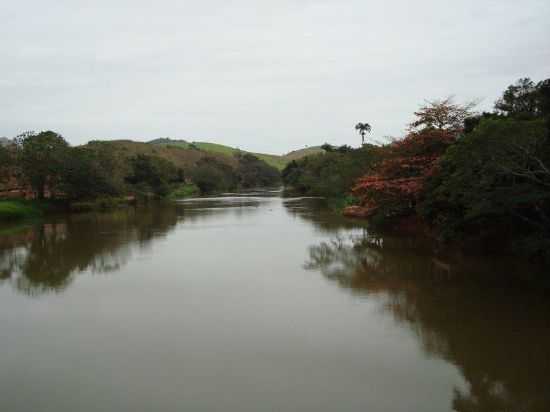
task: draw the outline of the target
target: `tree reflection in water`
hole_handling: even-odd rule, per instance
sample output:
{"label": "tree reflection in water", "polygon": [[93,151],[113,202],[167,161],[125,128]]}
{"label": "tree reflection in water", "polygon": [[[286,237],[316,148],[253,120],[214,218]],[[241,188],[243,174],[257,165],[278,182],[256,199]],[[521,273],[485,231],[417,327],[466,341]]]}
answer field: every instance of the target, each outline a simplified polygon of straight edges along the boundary
{"label": "tree reflection in water", "polygon": [[[319,271],[327,278],[353,293],[367,296],[380,302],[382,310],[391,314],[398,323],[413,329],[427,354],[442,358],[458,367],[469,385],[468,390],[455,389],[452,408],[460,412],[517,411],[548,411],[550,407],[550,323],[548,298],[528,288],[520,281],[516,283],[510,280],[503,284],[502,278],[515,279],[508,265],[488,265],[463,258],[459,264],[452,264],[431,254],[429,248],[416,246],[414,239],[373,236],[362,228],[311,247],[305,268]],[[524,272],[530,269],[523,267]]]}
{"label": "tree reflection in water", "polygon": [[131,259],[134,249],[144,250],[148,248],[153,240],[163,237],[174,228],[178,220],[177,209],[173,207],[163,208],[127,209],[109,213],[69,215],[50,222],[28,227],[11,234],[0,237],[0,282],[10,284],[17,290],[30,296],[39,296],[45,293],[62,291],[70,285],[75,275],[87,271],[96,274],[116,271]]}
{"label": "tree reflection in water", "polygon": [[268,200],[261,197],[254,198],[248,197],[231,196],[226,198],[214,198],[196,199],[191,202],[153,204],[149,207],[129,208],[106,213],[76,214],[65,216],[33,226],[21,228],[0,236],[0,284],[5,283],[11,284],[16,290],[30,296],[40,296],[46,293],[63,291],[70,285],[76,275],[85,271],[95,274],[115,272],[130,261],[136,249],[142,252],[151,247],[151,243],[166,236],[182,219],[189,223],[201,223],[219,215],[230,214],[243,218],[256,210],[261,201]]}

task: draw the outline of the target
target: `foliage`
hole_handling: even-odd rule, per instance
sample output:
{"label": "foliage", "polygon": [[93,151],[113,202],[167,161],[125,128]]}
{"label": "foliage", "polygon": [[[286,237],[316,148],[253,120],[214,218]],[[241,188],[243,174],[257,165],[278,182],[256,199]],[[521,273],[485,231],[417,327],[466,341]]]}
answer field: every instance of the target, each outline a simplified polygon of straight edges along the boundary
{"label": "foliage", "polygon": [[183,181],[183,171],[178,169],[171,162],[156,156],[138,155],[129,159],[130,169],[130,174],[126,177],[126,181],[134,187],[138,192],[146,193],[151,192],[158,196],[166,196],[170,191],[170,184]]}
{"label": "foliage", "polygon": [[198,152],[201,152],[209,156],[214,154],[219,155],[223,155],[227,157],[232,157],[240,153],[248,153],[254,156],[280,171],[291,161],[310,155],[322,152],[319,147],[311,147],[298,150],[282,155],[277,155],[261,153],[256,153],[241,151],[240,149],[220,144],[207,142],[188,142],[184,140],[177,140],[166,138],[160,138],[147,143],[151,146],[163,146],[184,149],[192,149]]}
{"label": "foliage", "polygon": [[192,181],[195,183],[202,193],[211,193],[220,192],[242,188],[248,188],[264,186],[272,186],[279,183],[280,179],[280,175],[277,169],[269,165],[252,154],[244,152],[244,153],[236,152],[235,157],[238,162],[237,168],[234,169],[223,163],[219,162],[215,159],[211,158],[202,159],[191,173]]}
{"label": "foliage", "polygon": [[370,124],[368,123],[360,123],[362,122],[355,124],[355,128],[361,136],[362,140],[362,144],[366,143],[365,142],[365,136],[366,134],[371,132],[372,128]]}
{"label": "foliage", "polygon": [[274,186],[280,182],[280,173],[276,168],[259,159],[254,155],[247,153],[237,153],[236,156],[239,162],[237,170],[238,179],[240,187],[245,188],[259,187]]}
{"label": "foliage", "polygon": [[326,152],[333,152],[346,153],[350,152],[354,150],[351,146],[347,145],[343,145],[338,147],[326,143],[321,146],[321,148]]}
{"label": "foliage", "polygon": [[63,161],[66,157],[69,146],[62,136],[52,131],[46,131],[37,134],[33,132],[26,133],[16,138],[16,143],[19,148],[19,157],[18,161],[21,170],[39,199],[44,198],[46,189],[49,189],[52,195],[55,193],[55,188],[61,178],[63,167]]}
{"label": "foliage", "polygon": [[10,171],[13,166],[14,162],[13,150],[11,150],[7,147],[3,145],[0,145],[0,182],[9,177]]}
{"label": "foliage", "polygon": [[200,190],[195,184],[189,183],[185,183],[176,186],[170,193],[168,196],[171,199],[180,199],[188,197],[196,196],[196,195],[200,194]]}
{"label": "foliage", "polygon": [[539,117],[547,116],[550,112],[550,79],[535,84],[530,78],[523,78],[518,80],[515,84],[509,86],[503,94],[503,96],[496,101],[495,108],[497,112],[507,116],[524,119],[533,119]]}
{"label": "foliage", "polygon": [[348,214],[359,214],[363,216],[372,216],[376,214],[378,219],[394,216],[414,213],[415,204],[423,190],[426,179],[434,173],[437,162],[448,146],[454,142],[457,136],[457,131],[451,127],[447,127],[441,123],[438,128],[428,127],[411,132],[402,140],[394,142],[382,148],[383,160],[376,165],[371,172],[358,179],[352,190],[353,194],[360,199],[361,209],[355,208],[348,210]]}
{"label": "foliage", "polygon": [[550,142],[543,120],[520,120],[510,118],[506,119],[483,119],[473,132],[466,135],[447,151],[439,166],[439,173],[431,178],[425,197],[419,206],[419,212],[428,221],[437,227],[441,235],[447,239],[467,231],[471,232],[502,230],[513,227],[516,233],[533,233],[538,237],[550,239]]}
{"label": "foliage", "polygon": [[[24,191],[31,187],[37,198],[56,196],[69,201],[73,205],[79,204],[84,209],[97,204],[96,200],[119,197],[129,193],[147,197],[152,196],[164,197],[171,193],[175,196],[189,195],[193,189],[200,188],[201,192],[208,193],[244,187],[272,186],[279,183],[280,177],[278,170],[250,153],[235,151],[232,156],[191,149],[191,145],[183,141],[175,143],[189,145],[186,149],[173,145],[171,139],[161,139],[150,144],[128,141],[91,141],[86,145],[72,148],[59,134],[50,131],[37,134],[27,133],[18,137],[13,147],[0,146],[0,178],[11,179]],[[17,170],[23,171],[24,180],[17,176]],[[193,179],[197,179],[197,185],[193,186]]]}
{"label": "foliage", "polygon": [[63,167],[61,176],[60,189],[68,199],[91,199],[102,196],[119,196],[124,190],[124,186],[123,181],[117,168],[117,162],[112,153],[107,151],[98,151],[83,147],[77,147],[68,149],[66,158],[63,163]]}
{"label": "foliage", "polygon": [[380,151],[376,146],[366,145],[358,149],[352,149],[347,146],[342,146],[338,148],[328,145],[323,145],[327,153],[307,157],[300,160],[290,162],[282,173],[283,182],[287,186],[303,194],[333,198],[346,197],[356,179],[363,174],[368,172],[379,158]]}
{"label": "foliage", "polygon": [[235,171],[231,167],[212,158],[203,158],[197,165],[192,172],[192,179],[202,193],[208,193],[221,192],[234,189],[238,186],[238,177]]}
{"label": "foliage", "polygon": [[521,79],[509,87],[495,105],[496,112],[483,114],[466,120],[466,134],[447,150],[439,165],[439,173],[430,178],[425,195],[418,207],[419,214],[429,222],[443,239],[469,238],[486,239],[484,246],[490,242],[498,245],[510,239],[515,239],[513,250],[532,256],[537,256],[550,262],[550,79],[535,84],[529,79]]}
{"label": "foliage", "polygon": [[0,220],[11,220],[36,217],[40,215],[41,211],[36,206],[29,202],[18,200],[0,200]]}
{"label": "foliage", "polygon": [[465,119],[469,118],[474,114],[472,110],[476,105],[475,101],[464,104],[458,104],[454,102],[452,96],[441,100],[437,100],[427,101],[425,105],[420,107],[414,114],[416,118],[409,126],[409,130],[415,132],[421,131],[427,129],[445,130],[451,133],[457,134],[463,131]]}
{"label": "foliage", "polygon": [[478,114],[472,112],[473,104],[457,105],[450,99],[430,102],[415,113],[416,119],[409,125],[409,133],[404,139],[381,148],[383,159],[368,174],[357,180],[352,193],[359,198],[359,205],[346,209],[346,214],[371,218],[375,221],[387,221],[391,217],[417,214],[428,222],[440,237],[447,240],[459,237],[492,240],[500,245],[508,239],[521,239],[514,249],[550,259],[550,79],[536,84],[529,79],[520,79],[517,83],[509,87],[495,104],[495,112]]}

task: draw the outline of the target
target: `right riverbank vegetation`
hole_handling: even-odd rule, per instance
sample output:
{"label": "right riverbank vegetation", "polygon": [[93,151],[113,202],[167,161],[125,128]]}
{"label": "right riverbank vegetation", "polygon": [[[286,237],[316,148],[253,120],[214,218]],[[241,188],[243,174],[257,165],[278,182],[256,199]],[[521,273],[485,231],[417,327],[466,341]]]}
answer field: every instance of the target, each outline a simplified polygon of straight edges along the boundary
{"label": "right riverbank vegetation", "polygon": [[[513,253],[550,264],[550,79],[536,83],[526,77],[508,87],[496,102],[492,112],[476,113],[474,103],[458,104],[451,98],[427,102],[416,111],[405,136],[382,145],[363,144],[361,148],[323,146],[327,153],[290,162],[282,172],[283,184],[303,194],[327,197],[348,216],[368,219],[372,225],[426,231],[443,243],[460,245],[484,252]],[[359,123],[356,127],[362,138],[371,130],[369,123]]]}

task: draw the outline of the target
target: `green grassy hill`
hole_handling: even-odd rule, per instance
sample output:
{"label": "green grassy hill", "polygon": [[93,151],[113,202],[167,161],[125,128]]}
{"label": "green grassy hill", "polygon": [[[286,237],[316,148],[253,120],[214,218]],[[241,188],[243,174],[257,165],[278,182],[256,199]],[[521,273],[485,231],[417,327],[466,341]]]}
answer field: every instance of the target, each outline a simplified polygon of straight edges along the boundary
{"label": "green grassy hill", "polygon": [[158,156],[166,160],[170,161],[178,167],[185,169],[192,167],[201,159],[205,157],[215,158],[221,162],[236,168],[238,162],[233,156],[229,156],[212,151],[200,150],[196,150],[189,146],[168,144],[154,144],[139,142],[128,140],[114,140],[112,141],[92,141],[87,144],[88,147],[107,147],[121,158],[128,158],[139,154],[143,154],[153,156]]}
{"label": "green grassy hill", "polygon": [[[219,144],[206,142],[190,142],[183,140],[175,140],[167,138],[161,138],[146,143],[154,146],[177,147],[187,149],[195,147],[206,152],[231,156],[241,149]],[[277,155],[261,153],[249,152],[279,170],[282,170],[290,161],[299,159],[303,157],[324,152],[324,150],[319,147],[310,147],[312,148],[307,148],[296,150],[284,155]]]}

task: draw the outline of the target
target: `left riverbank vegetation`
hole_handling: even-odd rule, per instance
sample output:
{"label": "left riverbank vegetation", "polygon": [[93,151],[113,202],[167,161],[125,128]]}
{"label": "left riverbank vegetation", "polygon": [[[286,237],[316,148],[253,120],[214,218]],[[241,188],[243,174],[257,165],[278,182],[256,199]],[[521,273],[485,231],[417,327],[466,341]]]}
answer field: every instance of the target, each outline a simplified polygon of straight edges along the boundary
{"label": "left riverbank vegetation", "polygon": [[371,225],[405,229],[424,230],[440,241],[487,252],[495,250],[507,253],[516,253],[550,264],[550,79],[537,82],[524,78],[509,86],[495,104],[492,112],[476,113],[474,103],[460,104],[449,98],[427,102],[416,111],[404,137],[382,144],[364,144],[359,148],[323,146],[327,153],[290,162],[282,172],[284,184],[303,194],[323,196],[334,199],[346,216],[368,219]]}
{"label": "left riverbank vegetation", "polygon": [[73,147],[68,144],[64,137],[53,131],[27,132],[0,146],[0,219],[12,219],[40,215],[44,210],[58,209],[80,211],[109,207],[152,199],[176,198],[254,187],[280,185],[280,172],[252,154],[238,152],[227,155],[208,152],[194,147],[186,148],[158,146],[130,141],[93,141],[83,146]]}

